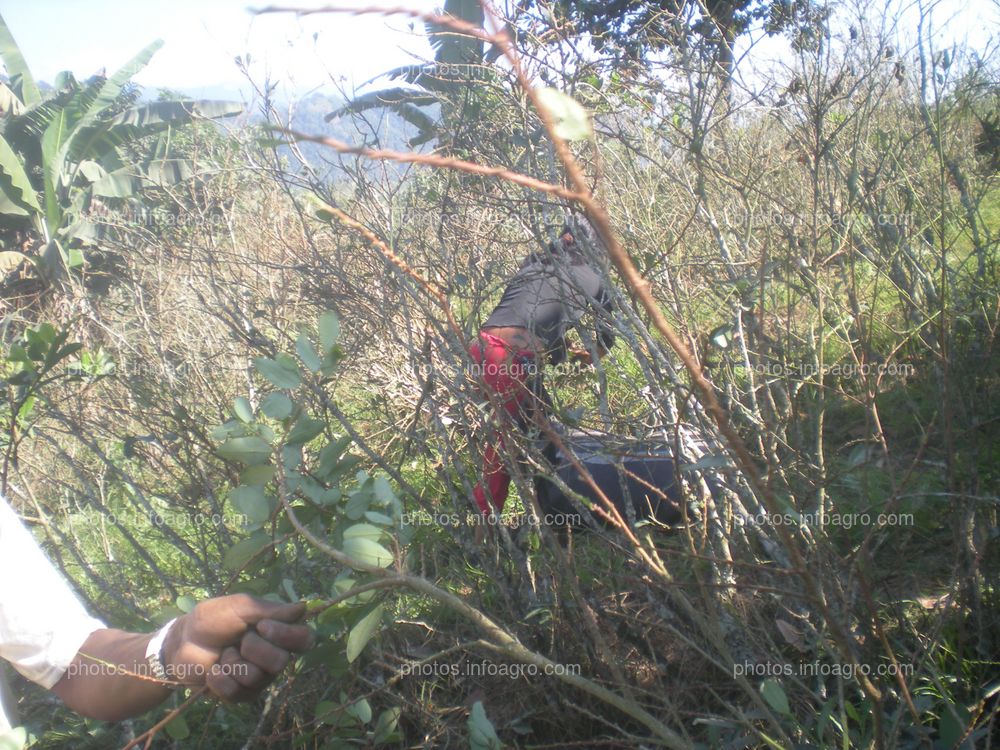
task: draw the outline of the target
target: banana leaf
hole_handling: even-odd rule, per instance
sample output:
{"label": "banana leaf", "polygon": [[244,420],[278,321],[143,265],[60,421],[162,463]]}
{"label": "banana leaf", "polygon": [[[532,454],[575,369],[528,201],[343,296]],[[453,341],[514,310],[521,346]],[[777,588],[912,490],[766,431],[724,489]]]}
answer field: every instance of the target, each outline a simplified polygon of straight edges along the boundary
{"label": "banana leaf", "polygon": [[33,104],[41,99],[39,90],[18,46],[5,21],[0,14],[0,55],[7,69],[11,83],[11,87],[25,105]]}

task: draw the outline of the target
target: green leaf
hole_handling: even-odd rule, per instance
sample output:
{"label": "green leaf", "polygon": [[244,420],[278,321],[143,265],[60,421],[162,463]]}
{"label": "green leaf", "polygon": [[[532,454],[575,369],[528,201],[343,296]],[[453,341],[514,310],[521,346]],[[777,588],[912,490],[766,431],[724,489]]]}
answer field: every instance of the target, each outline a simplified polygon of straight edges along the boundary
{"label": "green leaf", "polygon": [[130,165],[107,173],[102,177],[94,182],[91,188],[93,195],[98,197],[119,198],[128,198],[140,191],[142,186],[142,181],[134,166]]}
{"label": "green leaf", "polygon": [[26,108],[21,100],[6,83],[0,82],[0,113],[8,117],[16,117],[22,114]]}
{"label": "green leaf", "polygon": [[329,470],[324,469],[322,477],[329,481],[337,477],[348,473],[362,463],[362,459],[359,456],[349,455],[335,463]]}
{"label": "green leaf", "polygon": [[223,558],[223,567],[228,570],[239,570],[246,566],[249,561],[272,544],[272,538],[267,534],[261,531],[257,531],[249,537],[239,542],[227,551]]}
{"label": "green leaf", "polygon": [[261,404],[261,410],[267,417],[277,420],[283,420],[290,416],[293,409],[293,403],[287,395],[279,392],[275,392],[267,395],[263,400]]}
{"label": "green leaf", "polygon": [[349,662],[353,663],[362,652],[367,644],[373,636],[381,622],[384,607],[380,604],[354,625],[348,636],[346,646],[346,654]]}
{"label": "green leaf", "polygon": [[359,520],[368,509],[372,498],[370,492],[363,490],[358,490],[351,494],[346,506],[344,512],[348,519],[353,520]]}
{"label": "green leaf", "polygon": [[[343,552],[354,560],[363,564],[380,567],[386,567],[393,563],[393,554],[382,545],[368,536],[360,536],[348,537],[349,528],[345,535],[343,546]],[[359,524],[371,528],[377,528],[366,524]]]}
{"label": "green leaf", "polygon": [[269,519],[274,509],[274,504],[271,499],[266,496],[263,485],[240,486],[232,490],[229,497],[231,503],[235,509],[247,517],[248,522],[252,525],[261,524]]}
{"label": "green leaf", "polygon": [[93,183],[103,178],[107,173],[101,165],[94,161],[89,159],[81,162],[77,168],[79,173],[89,182]]}
{"label": "green leaf", "polygon": [[315,706],[315,720],[322,724],[333,726],[339,726],[342,722],[343,711],[339,703],[332,701],[322,701]]}
{"label": "green leaf", "polygon": [[537,90],[537,94],[540,104],[546,110],[553,122],[555,134],[566,140],[578,140],[585,139],[591,136],[593,132],[589,114],[577,101],[567,94],[551,87],[545,87]]}
{"label": "green leaf", "polygon": [[304,365],[312,372],[319,372],[322,366],[322,360],[315,350],[311,342],[305,332],[301,332],[296,343],[296,350]]}
{"label": "green leaf", "polygon": [[772,679],[767,679],[761,685],[760,690],[767,703],[776,711],[784,716],[791,715],[790,706],[785,692],[779,683]]}
{"label": "green leaf", "polygon": [[829,699],[824,703],[816,722],[815,726],[814,735],[817,739],[822,739],[833,712],[836,706],[837,700],[837,696]]}
{"label": "green leaf", "polygon": [[85,115],[85,119],[95,119],[97,115],[115,103],[119,96],[123,87],[138,73],[145,67],[153,56],[163,45],[163,41],[158,39],[143,49],[112,75],[106,79],[93,103],[88,109]]}
{"label": "green leaf", "polygon": [[[963,707],[948,703],[942,708],[938,728],[938,732],[942,747],[954,748],[964,734],[970,719],[969,714]],[[961,750],[972,750],[973,743],[967,740],[960,745]],[[956,719],[955,712],[959,715]]]}
{"label": "green leaf", "polygon": [[[180,158],[172,158],[170,159],[158,159],[149,163],[145,172],[141,175],[144,185],[163,188],[170,187],[191,179],[198,174],[195,163],[188,159]],[[209,170],[205,170],[200,173],[205,174]]]}
{"label": "green leaf", "polygon": [[190,738],[190,730],[183,716],[179,715],[164,726],[165,731],[172,739],[180,741]]}
{"label": "green leaf", "polygon": [[53,364],[69,357],[83,349],[83,343],[72,343],[60,348],[50,355],[49,361]]}
{"label": "green leaf", "polygon": [[297,468],[303,462],[303,450],[301,445],[284,445],[282,448],[282,462],[287,470],[291,471]]}
{"label": "green leaf", "polygon": [[286,444],[291,445],[298,445],[306,443],[321,434],[327,424],[322,420],[304,416],[295,423],[295,425],[286,438]]}
{"label": "green leaf", "polygon": [[56,340],[58,334],[54,326],[49,323],[43,323],[35,329],[26,332],[27,336],[32,340],[41,342],[45,344],[53,344]]}
{"label": "green leaf", "polygon": [[[435,53],[435,61],[439,63],[478,63],[483,57],[484,41],[470,35],[455,33],[451,27],[433,22],[425,22],[425,29]],[[476,0],[445,0],[443,10],[445,15],[449,15],[467,22],[476,28],[482,27],[486,21],[482,5]]]}
{"label": "green leaf", "polygon": [[217,452],[222,458],[240,461],[246,464],[258,464],[267,459],[271,453],[271,446],[260,437],[251,436],[231,438],[217,448]]}
{"label": "green leaf", "polygon": [[35,192],[25,171],[23,162],[3,136],[0,136],[0,166],[4,179],[0,180],[0,188],[8,198],[16,204],[25,206],[38,213],[42,213]]}
{"label": "green leaf", "polygon": [[10,348],[7,357],[8,361],[15,362],[30,363],[30,358],[25,348],[19,344],[13,344]]}
{"label": "green leaf", "polygon": [[234,403],[234,412],[237,418],[245,423],[249,423],[253,421],[253,409],[248,399],[244,397],[238,397]]}
{"label": "green leaf", "polygon": [[370,92],[354,99],[340,108],[324,116],[325,121],[329,122],[349,114],[358,114],[365,111],[376,108],[388,107],[394,110],[401,105],[424,106],[440,103],[440,99],[434,95],[417,89],[400,87],[396,87]]}
{"label": "green leaf", "polygon": [[[157,40],[141,51],[120,69],[103,82],[95,96],[91,96],[89,90],[83,89],[56,116],[43,134],[43,156],[46,205],[45,214],[51,228],[60,227],[64,210],[59,201],[60,187],[73,176],[66,170],[69,153],[78,135],[82,141],[90,142],[93,132],[91,125],[116,102],[124,86],[144,67],[163,44],[162,40]],[[81,148],[77,145],[76,153],[81,153]],[[89,149],[85,147],[82,151],[85,155]]]}
{"label": "green leaf", "polygon": [[[67,136],[68,126],[66,110],[62,108],[56,114],[45,130],[42,136],[42,157],[45,206],[44,211],[46,220],[51,231],[61,226],[63,213],[59,198],[60,179],[64,173],[65,156],[61,156],[63,144]],[[54,237],[50,240],[55,241]]]}
{"label": "green leaf", "polygon": [[395,501],[396,497],[391,485],[386,477],[379,476],[374,479],[374,493],[377,500],[384,505],[390,505]]}
{"label": "green leaf", "polygon": [[351,526],[344,531],[343,536],[345,540],[359,538],[365,538],[375,541],[379,541],[384,533],[383,530],[370,524],[363,523],[359,523]]}
{"label": "green leaf", "polygon": [[467,724],[469,733],[470,750],[502,750],[502,744],[486,714],[485,710],[481,701],[476,701],[473,705]]}
{"label": "green leaf", "polygon": [[[245,427],[234,419],[229,419],[225,423],[213,426],[209,432],[211,439],[216,442],[221,442],[234,435],[241,435],[245,434]],[[174,414],[178,421],[188,418],[187,410],[182,407],[179,409],[175,409]]]}
{"label": "green leaf", "polygon": [[437,124],[433,118],[428,115],[422,110],[410,104],[400,104],[392,108],[394,113],[418,129],[418,134],[407,141],[409,147],[414,148],[435,138],[438,134]]}
{"label": "green leaf", "polygon": [[[0,214],[11,216],[29,217],[30,212],[21,205],[11,200],[5,192],[6,188],[0,185]],[[2,173],[0,173],[0,181],[2,181]]]}
{"label": "green leaf", "polygon": [[297,387],[302,381],[296,365],[286,360],[278,361],[263,357],[254,359],[255,367],[265,378],[278,388],[289,389]]}
{"label": "green leaf", "polygon": [[347,715],[357,720],[360,724],[365,725],[372,720],[372,711],[369,703],[366,699],[361,698],[348,706],[345,711]]}
{"label": "green leaf", "polygon": [[112,119],[110,123],[111,127],[125,125],[146,129],[156,125],[182,125],[196,118],[216,119],[238,115],[244,110],[242,104],[236,102],[213,100],[171,100],[146,103],[129,108]]}
{"label": "green leaf", "polygon": [[[67,245],[99,245],[106,232],[105,225],[96,223],[84,218],[74,220],[72,216],[67,213],[67,217],[70,221],[69,225],[60,230],[60,235]],[[72,258],[77,247],[69,247],[68,257]],[[73,243],[75,239],[79,243]],[[82,263],[82,253],[80,257]]]}
{"label": "green leaf", "polygon": [[271,480],[275,473],[274,467],[269,465],[257,465],[249,467],[242,472],[240,476],[240,482],[244,485],[265,484]]}
{"label": "green leaf", "polygon": [[25,106],[31,106],[41,100],[41,94],[23,56],[4,19],[0,15],[0,55],[7,70],[7,73],[15,87],[20,89],[19,93],[21,100]]}
{"label": "green leaf", "polygon": [[352,442],[352,438],[349,435],[338,439],[330,443],[320,451],[319,456],[320,468],[324,475],[332,471],[336,465],[340,456]]}
{"label": "green leaf", "polygon": [[335,487],[330,489],[325,488],[310,477],[303,477],[300,481],[300,489],[308,498],[321,505],[329,505],[339,501],[341,494],[339,488]]}
{"label": "green leaf", "polygon": [[325,354],[331,351],[336,344],[340,336],[340,325],[338,316],[333,311],[327,311],[320,316],[319,321],[319,334],[321,346],[322,346]]}
{"label": "green leaf", "polygon": [[33,410],[37,400],[37,396],[31,396],[25,399],[17,413],[17,419],[22,427],[26,426],[32,415]]}
{"label": "green leaf", "polygon": [[396,729],[401,715],[401,707],[391,707],[382,712],[379,716],[375,726],[373,740],[375,744],[382,744],[388,742]]}

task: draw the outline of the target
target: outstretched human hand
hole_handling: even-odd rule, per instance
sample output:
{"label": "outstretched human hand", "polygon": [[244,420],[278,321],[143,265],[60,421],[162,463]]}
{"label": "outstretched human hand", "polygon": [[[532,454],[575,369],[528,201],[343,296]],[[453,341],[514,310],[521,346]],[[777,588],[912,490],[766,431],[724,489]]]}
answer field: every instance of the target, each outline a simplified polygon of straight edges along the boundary
{"label": "outstretched human hand", "polygon": [[311,630],[300,623],[305,612],[304,604],[278,604],[239,594],[205,600],[173,623],[158,651],[167,679],[152,674],[145,657],[154,635],[102,628],[91,633],[52,690],[73,710],[83,715],[107,721],[118,721],[143,713],[165,700],[177,685],[204,686],[213,695],[227,701],[240,701],[252,699],[283,670],[294,652],[303,652],[313,644]]}
{"label": "outstretched human hand", "polygon": [[300,623],[305,613],[305,604],[280,604],[258,599],[242,593],[202,601],[173,625],[163,645],[162,660],[169,678],[188,684],[205,684],[212,694],[226,701],[242,701],[251,699],[286,667],[293,653],[306,651],[312,644],[312,633],[308,627]]}

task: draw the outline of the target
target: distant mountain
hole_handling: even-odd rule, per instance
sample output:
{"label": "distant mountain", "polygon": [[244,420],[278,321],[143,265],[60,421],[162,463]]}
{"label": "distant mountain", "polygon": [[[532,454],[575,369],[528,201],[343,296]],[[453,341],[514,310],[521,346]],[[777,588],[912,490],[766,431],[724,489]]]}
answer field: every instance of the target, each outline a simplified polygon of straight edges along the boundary
{"label": "distant mountain", "polygon": [[[291,114],[291,129],[305,134],[330,137],[352,145],[400,151],[411,151],[408,141],[419,133],[415,127],[388,109],[371,109],[359,116],[345,116],[326,122],[326,116],[344,106],[343,98],[317,92],[295,102],[276,102],[275,107],[282,118]],[[265,120],[258,101],[247,101],[243,92],[231,86],[220,85],[185,89],[170,89],[169,94],[196,99],[217,99],[242,102],[246,110],[241,120],[249,124],[262,124]],[[338,154],[328,147],[314,143],[302,143],[299,149],[309,163],[325,181],[337,182],[340,171]],[[144,89],[141,99],[154,101],[165,89]],[[290,148],[282,147],[278,152],[288,158],[291,167],[298,166]],[[426,108],[428,115],[435,118],[437,105]],[[232,128],[233,119],[219,125]],[[432,143],[417,150],[426,151],[433,147]]]}
{"label": "distant mountain", "polygon": [[145,87],[141,99],[146,100],[156,100],[161,90],[168,90],[176,93],[180,93],[192,99],[207,99],[244,102],[248,101],[244,91],[230,84],[221,83],[176,89],[171,87]]}
{"label": "distant mountain", "polygon": [[[345,102],[341,99],[320,94],[314,94],[296,104],[293,114],[293,128],[302,132],[327,135],[354,143],[359,143],[363,140],[372,146],[384,149],[409,150],[408,141],[419,133],[414,126],[387,109],[371,109],[361,115],[339,117],[327,123],[326,118],[329,114],[341,108]],[[435,115],[428,109],[428,114]]]}
{"label": "distant mountain", "polygon": [[[291,126],[293,130],[310,135],[328,136],[349,144],[379,149],[402,151],[411,151],[408,141],[419,133],[415,127],[388,109],[371,109],[361,115],[340,117],[327,123],[326,116],[344,106],[343,98],[320,93],[315,93],[293,103],[276,103],[276,108],[283,117],[291,113]],[[246,113],[239,119],[248,124],[259,124],[265,121],[258,102],[248,101],[241,90],[230,85],[219,84],[183,89],[144,87],[139,96],[140,101],[155,101],[165,92],[172,96],[195,99],[209,99],[242,102]],[[336,183],[340,171],[337,152],[320,144],[303,142],[299,149],[312,167],[325,179]],[[289,159],[289,164],[296,167],[296,160],[288,146],[278,150]],[[38,81],[41,91],[51,91],[54,86],[46,81]],[[232,128],[235,121],[231,119],[217,123],[220,128]],[[435,105],[426,109],[428,116],[437,117]],[[425,152],[434,146],[433,142],[416,149]],[[6,82],[6,76],[0,75],[0,81]]]}
{"label": "distant mountain", "polygon": [[[291,116],[290,128],[304,134],[330,137],[352,145],[401,151],[411,150],[407,142],[419,132],[415,127],[388,109],[372,109],[359,116],[340,117],[328,122],[325,117],[341,108],[345,102],[342,98],[317,92],[295,102],[275,102],[275,108],[282,118]],[[337,182],[339,170],[339,155],[331,149],[320,144],[306,142],[301,144],[299,149],[310,165],[326,180]],[[220,88],[210,97],[207,89],[173,92],[194,98],[218,98],[243,102],[247,109],[245,121],[251,124],[262,124],[265,120],[258,102],[246,102],[238,90]],[[278,149],[295,167],[295,158],[288,147]],[[428,114],[434,117],[437,113],[428,107]],[[423,146],[420,150],[428,150],[429,146]]]}

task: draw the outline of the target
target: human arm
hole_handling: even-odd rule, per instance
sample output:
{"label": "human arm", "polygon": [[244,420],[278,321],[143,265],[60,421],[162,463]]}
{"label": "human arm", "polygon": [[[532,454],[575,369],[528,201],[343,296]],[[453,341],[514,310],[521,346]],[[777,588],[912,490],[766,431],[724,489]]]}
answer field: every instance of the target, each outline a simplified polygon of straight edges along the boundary
{"label": "human arm", "polygon": [[305,625],[297,624],[305,612],[304,604],[277,604],[238,594],[205,600],[174,622],[167,633],[160,655],[169,683],[165,684],[154,676],[146,659],[146,651],[153,634],[141,634],[112,629],[99,629],[89,636],[61,678],[51,689],[71,709],[83,715],[108,721],[117,721],[145,712],[165,700],[177,685],[195,686],[206,685],[210,693],[225,700],[247,700],[253,697],[283,670],[293,653],[308,650],[312,641],[311,631]]}
{"label": "human arm", "polygon": [[[570,361],[576,363],[583,365],[592,365],[594,362],[594,356],[590,350],[579,347],[571,347],[567,350]],[[607,351],[602,345],[598,344],[596,353],[598,361],[607,355]]]}
{"label": "human arm", "polygon": [[[108,720],[118,719],[147,710],[168,697],[171,688],[156,680],[146,659],[146,649],[153,635],[133,633],[107,628],[104,622],[89,615],[64,578],[52,564],[10,506],[0,496],[0,657],[10,662],[22,675],[62,697],[71,708],[86,715]],[[161,647],[161,659],[177,683],[206,684],[214,695],[235,700],[247,698],[279,672],[289,658],[287,653],[308,647],[311,637],[307,627],[293,624],[302,617],[303,605],[263,602],[242,594],[206,600],[173,623]]]}
{"label": "human arm", "polygon": [[616,331],[612,324],[614,317],[612,297],[606,284],[602,283],[598,298],[600,309],[596,311],[597,358],[602,359],[616,343]]}
{"label": "human arm", "polygon": [[[606,287],[602,282],[595,297],[591,302],[592,309],[595,320],[594,338],[593,342],[588,341],[587,336],[582,336],[587,347],[567,347],[566,351],[570,361],[584,365],[592,365],[595,361],[595,353],[597,361],[603,359],[614,345],[616,338],[615,330],[611,324],[613,310],[611,298]],[[593,348],[589,348],[590,343],[594,344]]]}

